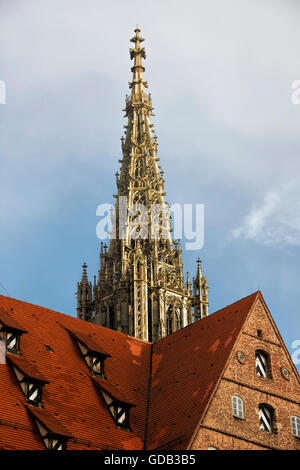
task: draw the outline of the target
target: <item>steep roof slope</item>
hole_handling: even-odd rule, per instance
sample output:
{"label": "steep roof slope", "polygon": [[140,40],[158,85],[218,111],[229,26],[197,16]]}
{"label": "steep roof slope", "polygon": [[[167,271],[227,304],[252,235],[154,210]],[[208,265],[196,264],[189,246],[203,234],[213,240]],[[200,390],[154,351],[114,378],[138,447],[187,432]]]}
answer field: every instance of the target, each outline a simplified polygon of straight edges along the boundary
{"label": "steep roof slope", "polygon": [[147,443],[148,448],[167,448],[182,449],[186,448],[221,375],[236,339],[259,293],[257,292],[224,308],[193,324],[188,326],[169,336],[162,339],[153,345],[151,384]]}
{"label": "steep roof slope", "polygon": [[[0,296],[0,310],[4,308],[3,320],[24,330],[21,340],[21,358],[0,365],[0,448],[11,449],[45,449],[44,445],[33,418],[39,416],[54,429],[65,429],[65,435],[73,436],[68,443],[68,449],[142,449],[145,444],[148,449],[161,448],[182,449],[186,448],[222,373],[232,348],[248,314],[260,292],[251,295],[153,344],[137,340],[122,333],[83,321],[42,307]],[[34,409],[28,405],[12,368],[13,363],[46,379],[42,394],[43,409]],[[102,387],[118,397],[126,397],[126,401],[133,405],[130,410],[130,421],[131,431],[117,428],[100,391]],[[105,380],[94,379],[74,339],[78,339],[92,350],[105,353]]]}
{"label": "steep roof slope", "polygon": [[[0,308],[5,309],[11,318],[26,331],[21,338],[21,352],[27,366],[31,363],[50,383],[43,386],[42,402],[46,411],[65,427],[74,438],[69,441],[67,449],[141,449],[143,445],[146,409],[150,355],[150,344],[135,339],[124,334],[71,317],[42,307],[0,296]],[[26,400],[8,360],[6,364],[0,364],[0,448],[13,449],[44,449],[44,445],[33,420],[26,408]],[[91,343],[97,346],[111,356],[105,359],[105,375],[108,383],[115,387],[134,405],[130,411],[130,424],[132,431],[117,428],[101,394],[91,379],[92,375],[77,345],[67,330],[90,337]]]}

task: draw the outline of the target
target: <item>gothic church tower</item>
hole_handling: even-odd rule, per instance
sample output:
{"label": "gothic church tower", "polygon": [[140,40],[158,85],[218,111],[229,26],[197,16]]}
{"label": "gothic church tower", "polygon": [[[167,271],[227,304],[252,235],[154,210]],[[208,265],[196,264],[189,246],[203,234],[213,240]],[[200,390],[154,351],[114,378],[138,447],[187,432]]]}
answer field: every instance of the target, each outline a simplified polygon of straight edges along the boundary
{"label": "gothic church tower", "polygon": [[[126,96],[125,111],[128,121],[122,143],[122,155],[120,175],[116,174],[117,191],[114,218],[115,233],[110,237],[109,248],[101,242],[99,278],[94,277],[94,285],[88,281],[86,264],[83,265],[83,276],[77,287],[77,316],[82,319],[126,333],[142,340],[155,341],[197,320],[208,315],[207,281],[202,274],[201,262],[198,258],[196,276],[191,284],[188,274],[186,283],[183,276],[182,255],[179,241],[172,241],[169,218],[165,216],[169,207],[165,200],[163,172],[158,164],[157,151],[157,140],[150,119],[153,109],[150,94],[146,95],[147,82],[143,78],[144,67],[141,60],[146,58],[145,49],[140,46],[144,40],[140,35],[140,30],[136,27],[135,35],[131,40],[134,44],[134,48],[130,49],[130,56],[134,63],[131,69],[133,76],[129,86],[131,90],[130,97]],[[165,209],[159,212],[152,209],[158,207]]]}

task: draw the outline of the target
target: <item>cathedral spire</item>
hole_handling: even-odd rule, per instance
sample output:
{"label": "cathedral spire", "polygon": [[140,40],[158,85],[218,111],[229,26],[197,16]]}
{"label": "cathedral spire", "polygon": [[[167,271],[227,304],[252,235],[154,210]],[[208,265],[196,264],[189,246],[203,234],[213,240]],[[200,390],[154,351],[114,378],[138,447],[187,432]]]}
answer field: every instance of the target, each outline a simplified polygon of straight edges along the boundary
{"label": "cathedral spire", "polygon": [[157,151],[157,138],[153,136],[153,124],[149,121],[153,111],[151,95],[146,95],[147,84],[143,76],[145,69],[142,62],[146,57],[145,49],[140,44],[145,40],[140,34],[140,29],[136,27],[135,34],[130,40],[134,45],[130,50],[132,80],[129,84],[130,96],[126,95],[125,106],[125,136],[121,138],[122,154],[120,173],[116,173],[117,194],[114,214],[115,234],[110,240],[108,249],[101,243],[98,281],[94,286],[92,300],[90,296],[91,289],[84,266],[82,281],[78,285],[78,294],[77,309],[79,317],[123,332],[143,340],[155,341],[207,314],[206,280],[198,269],[192,292],[189,277],[186,284],[184,278],[180,242],[172,241],[170,219],[168,215],[168,205],[165,200],[164,181],[164,172],[158,164]]}

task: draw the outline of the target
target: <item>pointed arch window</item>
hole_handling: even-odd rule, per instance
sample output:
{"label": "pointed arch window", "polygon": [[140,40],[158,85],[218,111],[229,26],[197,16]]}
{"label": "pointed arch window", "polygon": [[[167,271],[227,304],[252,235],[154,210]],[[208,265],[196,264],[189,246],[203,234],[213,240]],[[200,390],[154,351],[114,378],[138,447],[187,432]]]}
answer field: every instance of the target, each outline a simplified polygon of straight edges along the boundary
{"label": "pointed arch window", "polygon": [[175,317],[176,327],[176,331],[180,330],[182,328],[182,324],[181,311],[180,307],[178,306],[175,311]]}
{"label": "pointed arch window", "polygon": [[256,350],[255,353],[255,360],[256,374],[261,377],[270,378],[271,378],[271,369],[270,356],[264,351],[260,350]]}
{"label": "pointed arch window", "polygon": [[167,312],[166,319],[166,331],[167,335],[169,335],[173,333],[173,308],[174,307],[170,306]]}

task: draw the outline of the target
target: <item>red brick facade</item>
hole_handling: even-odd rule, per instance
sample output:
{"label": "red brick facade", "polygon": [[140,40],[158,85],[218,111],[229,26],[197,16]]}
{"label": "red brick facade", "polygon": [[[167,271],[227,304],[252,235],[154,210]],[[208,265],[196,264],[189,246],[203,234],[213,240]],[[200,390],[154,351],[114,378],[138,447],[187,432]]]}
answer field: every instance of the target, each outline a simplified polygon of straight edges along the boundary
{"label": "red brick facade", "polygon": [[[221,450],[244,449],[256,450],[261,449],[300,449],[300,439],[292,435],[291,422],[291,415],[300,416],[300,408],[299,377],[277,329],[266,307],[261,300],[257,299],[236,342],[221,379],[202,420],[200,428],[194,438],[191,448],[196,449],[207,449],[211,446]],[[269,404],[275,411],[275,432],[260,430],[258,410],[259,404]],[[257,375],[255,365],[255,350],[262,350],[268,353],[270,360],[270,378],[261,377]],[[233,416],[232,407],[232,395],[240,396],[244,401],[245,420]],[[288,379],[282,374],[282,368],[286,368],[290,372]],[[245,355],[245,362],[240,362],[238,358],[239,351]]]}

